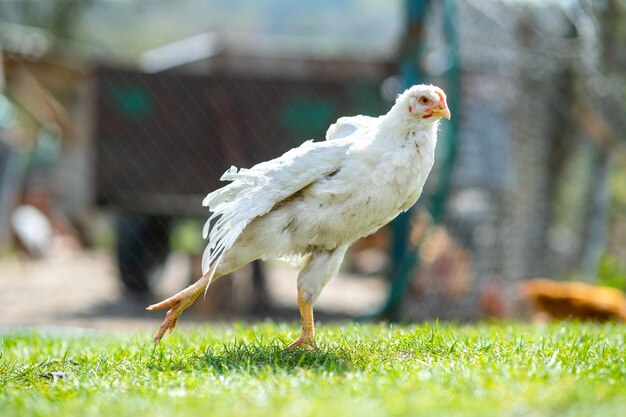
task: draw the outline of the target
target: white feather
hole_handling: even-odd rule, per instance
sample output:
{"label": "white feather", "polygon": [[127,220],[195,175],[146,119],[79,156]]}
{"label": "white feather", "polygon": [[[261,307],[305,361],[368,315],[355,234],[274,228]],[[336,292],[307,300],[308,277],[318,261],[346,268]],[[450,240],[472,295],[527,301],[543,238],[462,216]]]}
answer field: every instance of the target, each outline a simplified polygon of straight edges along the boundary
{"label": "white feather", "polygon": [[287,152],[280,157],[254,166],[249,169],[238,170],[233,166],[221,177],[232,183],[207,195],[203,201],[203,206],[208,206],[213,213],[203,227],[203,237],[208,238],[209,242],[203,255],[202,267],[203,273],[207,272],[211,265],[218,264],[222,256],[234,243],[246,226],[254,219],[267,213],[278,203],[325,175],[335,170],[342,161],[349,146],[348,142],[337,141],[329,142],[317,142],[307,141],[300,146]]}
{"label": "white feather", "polygon": [[356,116],[348,116],[339,118],[336,122],[329,127],[325,135],[326,140],[333,140],[357,134],[361,134],[365,133],[364,131],[376,128],[382,117],[373,117],[361,115]]}

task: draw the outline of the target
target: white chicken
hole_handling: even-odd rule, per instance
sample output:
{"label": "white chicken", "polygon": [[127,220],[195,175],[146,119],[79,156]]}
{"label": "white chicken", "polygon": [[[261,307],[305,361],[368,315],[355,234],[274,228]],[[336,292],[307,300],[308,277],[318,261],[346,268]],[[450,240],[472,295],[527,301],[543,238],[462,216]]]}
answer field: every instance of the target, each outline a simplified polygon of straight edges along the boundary
{"label": "white chicken", "polygon": [[302,321],[302,334],[289,347],[316,348],[313,306],[322,289],[337,273],[349,244],[374,232],[411,207],[417,200],[433,165],[439,119],[450,117],[445,94],[440,88],[429,85],[416,85],[403,92],[388,113],[376,118],[364,116],[342,117],[328,129],[325,142],[308,141],[275,159],[241,170],[232,167],[220,178],[231,183],[207,195],[203,202],[213,213],[206,224],[203,233],[208,242],[202,261],[203,276],[192,285],[162,302],[149,306],[148,311],[170,308],[154,339],[157,344],[168,329],[173,330],[180,315],[215,280],[256,259],[298,259],[300,270],[297,281],[297,301]]}

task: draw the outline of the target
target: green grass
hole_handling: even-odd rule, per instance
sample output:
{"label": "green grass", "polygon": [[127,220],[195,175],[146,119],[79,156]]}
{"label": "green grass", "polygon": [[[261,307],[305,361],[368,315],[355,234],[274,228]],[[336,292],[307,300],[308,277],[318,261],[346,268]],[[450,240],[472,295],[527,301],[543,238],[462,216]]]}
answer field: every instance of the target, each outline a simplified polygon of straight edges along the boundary
{"label": "green grass", "polygon": [[255,325],[209,326],[197,330],[179,329],[155,349],[149,341],[151,335],[116,335],[105,333],[84,333],[76,335],[59,335],[36,332],[3,333],[0,363],[0,416],[189,416],[351,416],[355,417],[374,416],[626,416],[626,325],[563,323],[546,326],[511,324],[447,325],[324,325],[319,327],[320,350],[314,352],[285,350],[285,342],[296,336],[295,326],[264,323]]}

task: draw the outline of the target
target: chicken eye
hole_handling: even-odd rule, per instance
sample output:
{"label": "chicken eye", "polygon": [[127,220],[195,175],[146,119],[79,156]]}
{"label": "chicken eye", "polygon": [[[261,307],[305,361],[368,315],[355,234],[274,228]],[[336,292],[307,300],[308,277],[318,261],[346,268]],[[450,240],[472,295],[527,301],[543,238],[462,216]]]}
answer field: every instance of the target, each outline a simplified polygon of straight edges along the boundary
{"label": "chicken eye", "polygon": [[419,103],[423,105],[426,105],[430,103],[430,100],[425,96],[421,96],[418,100]]}

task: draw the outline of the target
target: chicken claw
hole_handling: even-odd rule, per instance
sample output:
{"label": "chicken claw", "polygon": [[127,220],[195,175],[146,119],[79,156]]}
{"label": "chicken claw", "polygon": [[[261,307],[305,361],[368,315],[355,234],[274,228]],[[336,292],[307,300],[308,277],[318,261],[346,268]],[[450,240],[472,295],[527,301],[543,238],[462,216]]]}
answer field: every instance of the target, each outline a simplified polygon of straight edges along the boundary
{"label": "chicken claw", "polygon": [[300,348],[312,351],[316,350],[317,348],[316,344],[315,339],[311,339],[302,335],[299,337],[293,342],[288,345],[287,348],[290,349]]}
{"label": "chicken claw", "polygon": [[155,344],[158,344],[167,331],[172,332],[177,324],[177,320],[184,310],[191,306],[196,299],[204,290],[209,281],[209,274],[207,273],[200,279],[190,286],[171,297],[159,303],[147,307],[146,309],[152,311],[161,310],[169,307],[170,308],[166,316],[154,338]]}

